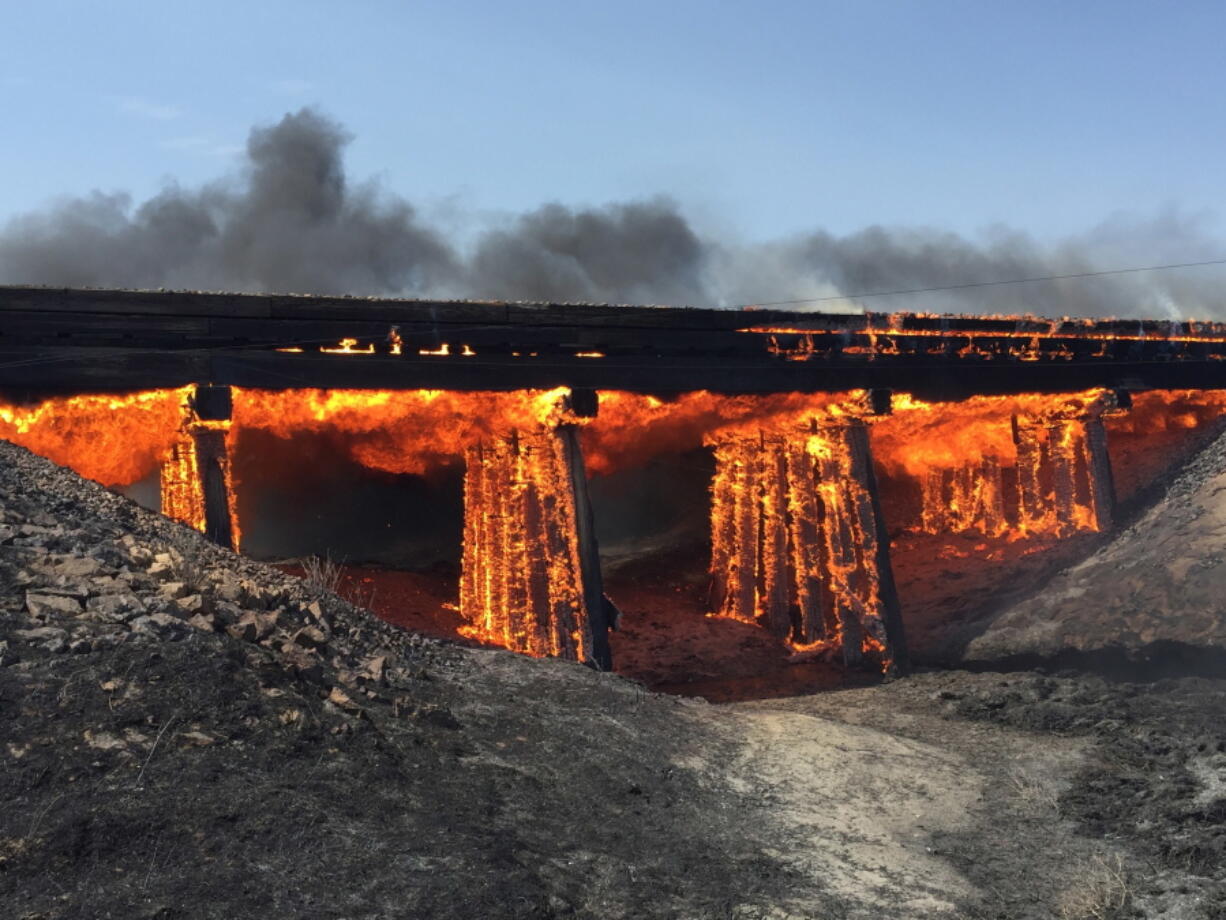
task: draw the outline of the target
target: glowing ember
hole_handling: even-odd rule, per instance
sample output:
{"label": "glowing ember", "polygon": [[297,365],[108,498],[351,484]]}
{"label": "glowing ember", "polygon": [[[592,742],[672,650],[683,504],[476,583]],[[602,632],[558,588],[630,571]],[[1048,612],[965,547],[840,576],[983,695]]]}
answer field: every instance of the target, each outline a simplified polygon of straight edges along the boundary
{"label": "glowing ember", "polygon": [[375,353],[375,346],[372,342],[365,347],[358,347],[358,343],[357,339],[351,338],[343,338],[336,347],[321,347],[319,352],[333,354],[348,354],[367,355]]}

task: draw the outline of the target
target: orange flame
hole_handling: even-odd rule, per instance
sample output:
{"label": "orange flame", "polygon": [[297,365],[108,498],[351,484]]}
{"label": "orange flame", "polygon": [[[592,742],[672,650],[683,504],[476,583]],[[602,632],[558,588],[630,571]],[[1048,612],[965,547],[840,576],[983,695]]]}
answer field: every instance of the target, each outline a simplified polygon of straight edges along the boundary
{"label": "orange flame", "polygon": [[185,388],[120,395],[91,395],[52,398],[31,406],[0,404],[0,438],[16,443],[63,466],[69,466],[83,476],[107,486],[129,485],[155,471],[160,463],[168,457],[177,438],[182,418],[182,404],[191,388]]}

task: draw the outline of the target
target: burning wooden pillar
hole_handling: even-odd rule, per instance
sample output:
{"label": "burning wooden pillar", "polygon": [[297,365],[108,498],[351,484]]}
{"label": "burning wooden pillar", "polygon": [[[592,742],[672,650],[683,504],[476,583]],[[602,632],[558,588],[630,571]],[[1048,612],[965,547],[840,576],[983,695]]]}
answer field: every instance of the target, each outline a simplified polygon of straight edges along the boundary
{"label": "burning wooden pillar", "polygon": [[585,661],[605,670],[612,667],[599,558],[575,418],[595,414],[595,393],[574,393],[559,424],[544,424],[530,431],[519,431],[472,447],[466,452],[464,541],[459,607],[471,634],[523,653]]}
{"label": "burning wooden pillar", "polygon": [[823,644],[839,648],[847,664],[858,664],[866,648],[877,651],[886,660],[905,667],[905,643],[865,424],[844,418],[824,425],[814,419],[808,431],[715,438],[716,467],[712,490],[712,557],[713,613],[757,624],[801,647]]}
{"label": "burning wooden pillar", "polygon": [[180,433],[161,469],[161,507],[163,514],[203,532],[211,541],[231,549],[237,549],[238,535],[227,445],[232,409],[232,399],[229,387],[198,386],[184,404],[184,418]]}
{"label": "burning wooden pillar", "polygon": [[1020,527],[1025,530],[1051,530],[1063,537],[1081,531],[1104,531],[1110,529],[1114,521],[1115,495],[1102,412],[1115,404],[1109,400],[1102,400],[1075,414],[1059,414],[1037,419],[1014,419],[1014,436],[1017,447],[1018,513]]}

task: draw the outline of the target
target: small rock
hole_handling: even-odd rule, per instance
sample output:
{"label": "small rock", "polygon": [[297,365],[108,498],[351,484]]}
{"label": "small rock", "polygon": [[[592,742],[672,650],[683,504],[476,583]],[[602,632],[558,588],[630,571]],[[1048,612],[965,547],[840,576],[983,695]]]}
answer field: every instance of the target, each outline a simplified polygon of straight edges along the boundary
{"label": "small rock", "polygon": [[90,598],[86,605],[91,613],[97,614],[97,618],[110,622],[124,622],[144,613],[146,609],[144,602],[137,596],[129,594],[109,594]]}
{"label": "small rock", "polygon": [[96,575],[102,568],[97,560],[87,557],[69,556],[54,564],[53,569],[56,574],[74,578],[81,578]]}
{"label": "small rock", "polygon": [[200,630],[208,632],[214,632],[218,630],[219,624],[217,617],[215,615],[206,613],[197,613],[187,620],[188,625]]}
{"label": "small rock", "polygon": [[188,593],[186,583],[176,581],[174,582],[167,582],[158,587],[158,591],[159,595],[172,599],[176,599],[182,597]]}
{"label": "small rock", "polygon": [[187,628],[186,624],[180,619],[162,612],[156,612],[149,615],[139,616],[132,620],[128,625],[133,632],[142,634],[177,638],[177,634],[183,633]]}
{"label": "small rock", "polygon": [[338,687],[333,687],[330,692],[327,700],[342,709],[350,711],[355,711],[361,708],[345,691]]}
{"label": "small rock", "polygon": [[292,641],[297,645],[310,650],[317,650],[323,648],[327,643],[326,635],[317,627],[313,626],[307,626],[297,631],[294,635]]}
{"label": "small rock", "polygon": [[276,616],[250,611],[245,611],[240,617],[237,622],[227,627],[227,632],[236,638],[249,642],[256,642],[268,637],[276,626]]}
{"label": "small rock", "polygon": [[26,607],[31,615],[44,616],[51,614],[61,614],[74,615],[79,614],[82,610],[81,604],[77,599],[56,594],[38,594],[27,591],[26,598]]}
{"label": "small rock", "polygon": [[362,670],[362,676],[369,680],[381,684],[384,680],[387,660],[386,656],[380,655],[369,658],[364,662]]}
{"label": "small rock", "polygon": [[208,746],[216,743],[217,739],[205,733],[198,731],[189,731],[180,734],[179,738],[186,742],[186,746]]}
{"label": "small rock", "polygon": [[226,601],[233,603],[237,603],[243,596],[243,592],[241,587],[237,582],[231,581],[223,581],[219,584],[217,584],[214,590],[217,597]]}
{"label": "small rock", "polygon": [[203,598],[198,593],[175,599],[176,606],[185,613],[197,613],[201,611],[203,606]]}
{"label": "small rock", "polygon": [[322,681],[324,673],[323,664],[317,656],[298,646],[288,643],[282,648],[282,656],[286,664],[302,679],[307,682],[317,684]]}
{"label": "small rock", "polygon": [[28,642],[48,642],[56,640],[64,640],[68,634],[65,629],[47,626],[30,629],[14,630],[13,636]]}

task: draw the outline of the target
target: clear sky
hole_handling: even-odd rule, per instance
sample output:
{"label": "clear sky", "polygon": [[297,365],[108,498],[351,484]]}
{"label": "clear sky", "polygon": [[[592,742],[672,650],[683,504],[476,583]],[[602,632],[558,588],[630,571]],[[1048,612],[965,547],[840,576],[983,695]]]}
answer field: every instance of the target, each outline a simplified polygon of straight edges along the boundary
{"label": "clear sky", "polygon": [[1224,119],[1226,4],[1218,2],[789,2],[474,0],[176,2],[0,1],[1,218],[42,206],[55,195],[124,189],[143,199],[172,177],[190,186],[234,168],[249,128],[311,103],[346,125],[356,138],[347,155],[350,176],[380,176],[389,188],[433,210],[517,212],[554,200],[577,206],[670,193],[697,224],[759,240],[821,226],[841,234],[873,223],[933,225],[967,233],[999,221],[1048,238],[1079,231],[1120,210],[1149,214],[1170,206],[1217,217],[1226,188]]}

